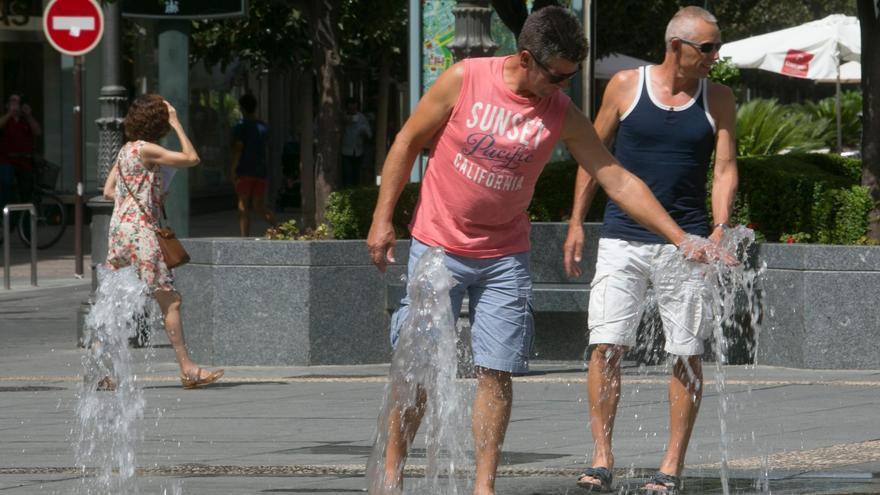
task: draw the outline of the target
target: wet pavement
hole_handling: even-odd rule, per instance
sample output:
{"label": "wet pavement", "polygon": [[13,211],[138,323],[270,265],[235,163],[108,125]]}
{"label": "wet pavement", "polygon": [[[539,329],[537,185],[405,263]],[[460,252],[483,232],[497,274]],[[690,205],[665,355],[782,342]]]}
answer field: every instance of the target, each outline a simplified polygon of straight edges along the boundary
{"label": "wet pavement", "polygon": [[[171,350],[159,335],[154,350],[134,349],[146,401],[137,453],[140,494],[349,494],[364,492],[364,474],[387,376],[388,365],[297,367],[229,367],[219,385],[194,392],[181,389]],[[806,370],[753,366],[726,367],[730,412],[728,420],[731,493],[765,493],[786,494],[880,493],[880,370]],[[40,288],[0,292],[0,494],[67,494],[73,492],[83,475],[74,468],[70,435],[83,352],[75,346],[76,310],[88,296],[89,280],[71,280],[68,254],[60,252],[47,260],[57,263],[55,271],[45,269]],[[497,488],[498,494],[586,494],[573,483],[590,450],[584,368],[581,362],[537,362],[531,374],[515,379],[513,413]],[[628,362],[624,370],[623,391],[615,433],[615,487],[619,493],[634,493],[661,458],[667,432],[666,367],[642,367]],[[711,365],[706,365],[707,387],[689,450],[684,493],[720,494],[718,397],[712,383]],[[418,476],[424,467],[424,440],[419,437],[410,462],[410,476]]]}

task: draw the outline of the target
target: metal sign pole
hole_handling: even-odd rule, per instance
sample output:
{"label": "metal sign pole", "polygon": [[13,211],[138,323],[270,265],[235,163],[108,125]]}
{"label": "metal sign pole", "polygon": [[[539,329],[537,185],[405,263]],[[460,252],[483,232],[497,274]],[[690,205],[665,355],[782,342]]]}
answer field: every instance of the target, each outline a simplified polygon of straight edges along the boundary
{"label": "metal sign pole", "polygon": [[77,278],[82,278],[84,273],[83,260],[83,240],[82,236],[83,224],[83,194],[84,190],[83,181],[82,156],[82,56],[75,56],[73,72],[74,80],[74,91],[75,103],[73,112],[74,124],[74,181],[76,186],[75,197],[75,235],[74,239],[75,247],[75,274]]}

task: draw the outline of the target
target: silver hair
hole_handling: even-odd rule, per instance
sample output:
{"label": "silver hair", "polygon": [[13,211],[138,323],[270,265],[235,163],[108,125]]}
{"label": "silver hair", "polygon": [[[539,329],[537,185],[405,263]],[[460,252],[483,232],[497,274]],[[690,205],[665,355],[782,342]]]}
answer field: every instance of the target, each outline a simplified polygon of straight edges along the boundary
{"label": "silver hair", "polygon": [[685,39],[689,39],[693,37],[695,33],[695,21],[700,20],[713,24],[717,24],[717,20],[715,16],[701,7],[695,6],[689,6],[680,9],[668,23],[665,34],[665,43],[668,50],[670,46],[670,41],[674,38]]}

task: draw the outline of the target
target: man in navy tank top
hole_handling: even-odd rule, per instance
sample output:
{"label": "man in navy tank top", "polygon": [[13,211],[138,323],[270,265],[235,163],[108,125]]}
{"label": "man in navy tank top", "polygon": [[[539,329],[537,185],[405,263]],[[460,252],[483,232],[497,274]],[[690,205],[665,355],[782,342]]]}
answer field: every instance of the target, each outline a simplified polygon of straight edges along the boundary
{"label": "man in navy tank top", "polygon": [[[719,242],[729,220],[738,180],[735,153],[735,101],[731,90],[706,78],[719,53],[721,36],[714,16],[698,6],[681,9],[668,24],[665,37],[666,51],[663,64],[618,72],[608,84],[594,127],[607,147],[614,141],[615,155],[622,165],[645,182],[672,218],[685,232]],[[610,490],[614,463],[611,439],[620,392],[620,362],[625,351],[634,345],[649,285],[654,287],[666,339],[665,348],[675,362],[669,385],[670,431],[666,452],[657,471],[644,486],[643,493],[678,493],[688,443],[700,405],[703,381],[701,363],[705,340],[711,333],[711,315],[706,309],[707,298],[702,279],[704,266],[688,262],[689,268],[670,277],[662,269],[680,254],[675,246],[638,224],[611,199],[605,211],[589,304],[590,358],[587,381],[594,448],[591,465],[578,480],[578,485],[593,491]],[[599,184],[582,167],[578,170],[574,204],[564,251],[564,265],[568,276],[580,276],[584,215]],[[713,151],[716,155],[713,173],[711,222],[706,211],[706,179]]]}

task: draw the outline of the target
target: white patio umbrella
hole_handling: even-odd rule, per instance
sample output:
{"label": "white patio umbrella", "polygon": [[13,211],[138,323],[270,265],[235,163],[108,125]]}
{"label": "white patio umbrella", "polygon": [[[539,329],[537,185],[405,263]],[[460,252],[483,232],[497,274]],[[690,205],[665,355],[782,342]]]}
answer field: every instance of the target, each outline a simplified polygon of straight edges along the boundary
{"label": "white patio umbrella", "polygon": [[647,65],[652,65],[652,63],[638,58],[618,53],[610,53],[596,61],[595,78],[602,80],[610,80],[613,75],[618,72],[623,70],[632,69]]}
{"label": "white patio umbrella", "polygon": [[[838,150],[841,146],[840,99],[840,82],[855,82],[852,78],[852,66],[846,67],[848,62],[860,63],[861,45],[860,26],[857,17],[836,14],[798,26],[725,44],[720,51],[721,58],[728,58],[738,68],[756,68],[794,77],[810,79],[816,81],[837,83],[837,136]],[[841,73],[845,67],[847,72]]]}

